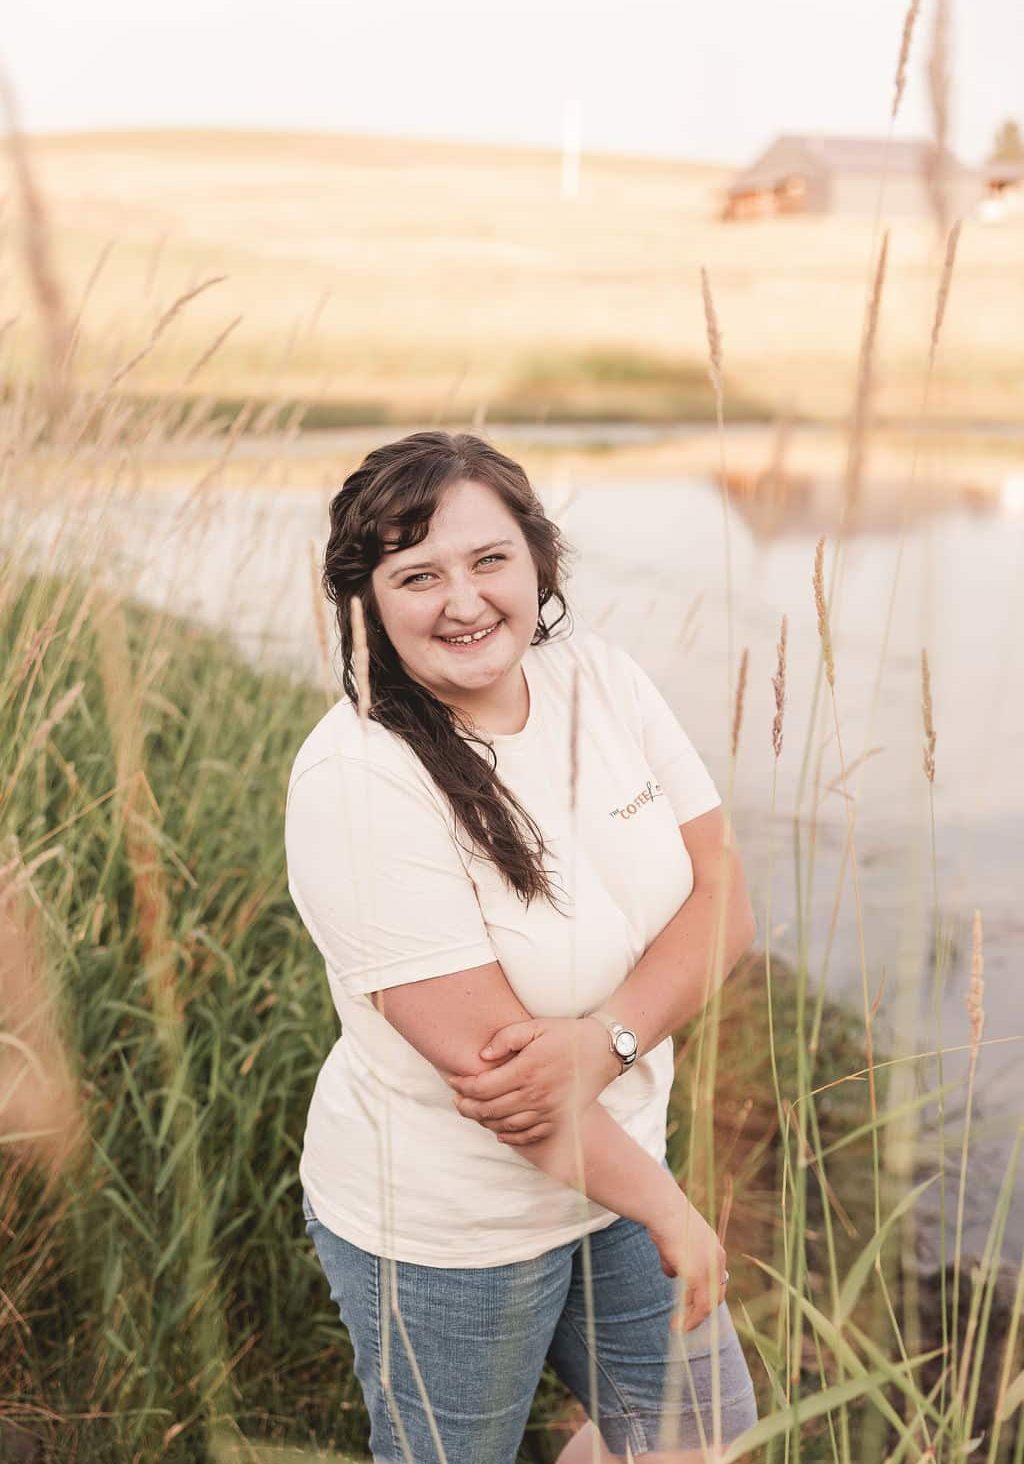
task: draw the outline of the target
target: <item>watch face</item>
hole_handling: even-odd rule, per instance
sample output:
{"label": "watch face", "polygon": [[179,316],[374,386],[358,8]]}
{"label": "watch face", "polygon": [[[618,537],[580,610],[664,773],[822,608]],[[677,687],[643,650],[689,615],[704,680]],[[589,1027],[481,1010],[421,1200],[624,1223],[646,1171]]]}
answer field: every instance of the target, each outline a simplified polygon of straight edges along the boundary
{"label": "watch face", "polygon": [[637,1045],[635,1034],[629,1031],[622,1031],[617,1033],[614,1039],[615,1050],[621,1057],[627,1058],[635,1053]]}

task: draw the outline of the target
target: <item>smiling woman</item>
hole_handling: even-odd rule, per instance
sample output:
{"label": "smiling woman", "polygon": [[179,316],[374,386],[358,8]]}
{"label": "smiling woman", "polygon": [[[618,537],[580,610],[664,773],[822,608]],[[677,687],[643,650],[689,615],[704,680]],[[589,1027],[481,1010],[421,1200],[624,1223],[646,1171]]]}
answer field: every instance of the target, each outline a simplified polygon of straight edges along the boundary
{"label": "smiling woman", "polygon": [[[383,545],[384,557],[372,573],[371,582],[384,630],[405,671],[476,725],[489,726],[492,731],[516,730],[507,724],[525,721],[527,693],[519,662],[538,629],[538,573],[516,516],[488,484],[465,479],[451,483],[434,513],[426,541],[434,555],[428,561],[393,537]],[[505,530],[505,537],[478,543],[495,526]]]}
{"label": "smiling woman", "polygon": [[[752,1384],[725,1300],[725,1249],[664,1166],[666,1117],[673,1070],[671,1030],[685,1019],[681,951],[705,967],[724,900],[727,971],[754,933],[735,853],[721,885],[714,878],[725,829],[720,797],[702,759],[649,677],[624,650],[570,621],[562,590],[566,548],[519,466],[475,436],[420,433],[374,451],[333,498],[323,581],[338,610],[346,694],[311,731],[293,761],[285,823],[289,889],[323,961],[343,1032],[317,1077],[300,1162],[305,1222],[353,1343],[377,1460],[435,1458],[513,1464],[545,1359],[585,1404],[609,1451],[667,1460],[708,1459],[756,1419]],[[358,594],[365,606],[371,704],[366,722],[358,716],[349,600]],[[396,1309],[409,1347],[384,1345]],[[542,614],[551,599],[562,606],[557,637]],[[597,1315],[597,1358],[588,1353],[588,1307]]]}

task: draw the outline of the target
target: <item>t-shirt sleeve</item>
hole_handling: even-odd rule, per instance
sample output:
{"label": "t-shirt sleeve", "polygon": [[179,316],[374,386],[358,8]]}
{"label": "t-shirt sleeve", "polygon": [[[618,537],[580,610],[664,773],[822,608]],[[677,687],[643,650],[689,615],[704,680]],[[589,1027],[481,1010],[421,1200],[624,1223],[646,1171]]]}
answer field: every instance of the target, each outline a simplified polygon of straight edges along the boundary
{"label": "t-shirt sleeve", "polygon": [[708,769],[666,700],[642,666],[620,648],[628,666],[640,710],[643,745],[648,764],[669,800],[678,824],[682,824],[721,804],[722,799]]}
{"label": "t-shirt sleeve", "polygon": [[284,817],[288,888],[298,913],[326,963],[348,993],[358,995],[485,964],[497,960],[470,877],[463,864],[443,810],[426,789],[394,770],[340,754],[322,759],[292,778]]}

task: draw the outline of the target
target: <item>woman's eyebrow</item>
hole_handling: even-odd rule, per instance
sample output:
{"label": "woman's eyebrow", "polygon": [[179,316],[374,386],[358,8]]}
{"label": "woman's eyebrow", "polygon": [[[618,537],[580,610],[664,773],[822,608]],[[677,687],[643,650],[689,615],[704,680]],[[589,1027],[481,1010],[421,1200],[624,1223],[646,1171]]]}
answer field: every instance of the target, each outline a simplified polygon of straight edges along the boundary
{"label": "woman's eyebrow", "polygon": [[[391,573],[387,577],[390,582],[402,574],[424,568],[434,568],[434,561],[421,561],[421,562],[405,564]],[[469,551],[468,557],[476,556],[489,549],[504,546],[511,546],[513,541],[509,539],[498,540]]]}

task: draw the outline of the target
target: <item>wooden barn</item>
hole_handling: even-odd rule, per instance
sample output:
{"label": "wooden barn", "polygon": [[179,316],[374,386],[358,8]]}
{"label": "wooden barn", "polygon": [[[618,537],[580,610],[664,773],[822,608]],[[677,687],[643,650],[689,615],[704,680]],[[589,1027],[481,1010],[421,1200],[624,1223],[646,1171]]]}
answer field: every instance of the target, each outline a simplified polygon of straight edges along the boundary
{"label": "wooden barn", "polygon": [[[885,138],[824,137],[793,134],[778,137],[752,165],[737,175],[727,192],[722,217],[732,219],[799,213],[819,215],[871,214],[877,205],[879,186],[884,171],[886,178],[884,206],[887,214],[926,214],[931,209],[927,173],[935,154],[934,144],[924,140],[892,140],[887,146]],[[981,174],[951,157],[948,166],[951,212],[955,216],[971,212],[981,200],[986,188]]]}

